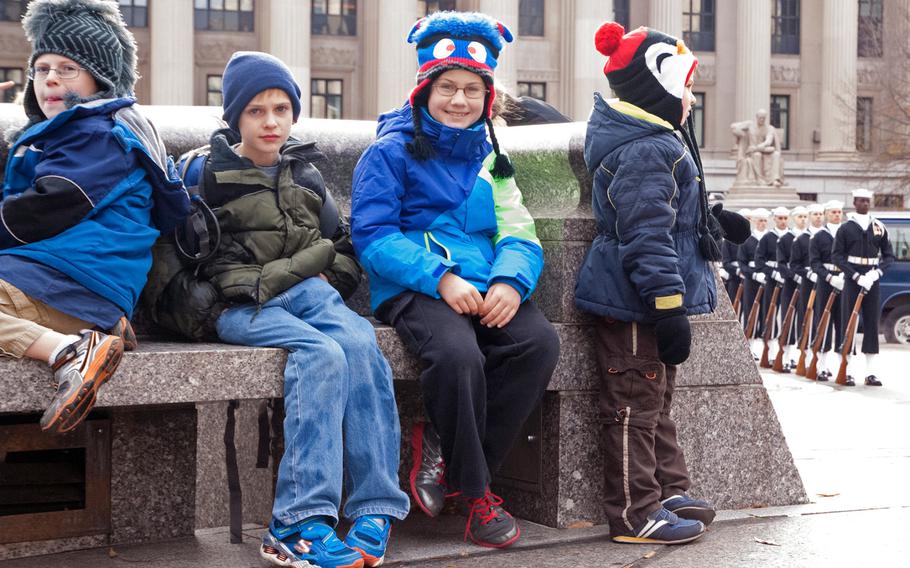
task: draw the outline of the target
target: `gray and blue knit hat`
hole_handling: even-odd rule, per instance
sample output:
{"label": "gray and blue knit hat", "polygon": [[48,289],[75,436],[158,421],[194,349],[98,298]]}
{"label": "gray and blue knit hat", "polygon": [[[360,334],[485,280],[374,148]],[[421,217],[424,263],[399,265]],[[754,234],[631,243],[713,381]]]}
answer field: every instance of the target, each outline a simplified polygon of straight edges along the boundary
{"label": "gray and blue knit hat", "polygon": [[[26,36],[33,48],[28,65],[32,66],[38,57],[46,53],[58,54],[69,58],[89,71],[98,84],[100,91],[88,99],[68,101],[67,105],[96,99],[132,96],[137,78],[137,51],[134,37],[124,24],[117,0],[33,0],[29,5],[22,22]],[[42,120],[46,118],[37,103],[31,78],[25,87],[24,102],[26,114],[33,119]]]}

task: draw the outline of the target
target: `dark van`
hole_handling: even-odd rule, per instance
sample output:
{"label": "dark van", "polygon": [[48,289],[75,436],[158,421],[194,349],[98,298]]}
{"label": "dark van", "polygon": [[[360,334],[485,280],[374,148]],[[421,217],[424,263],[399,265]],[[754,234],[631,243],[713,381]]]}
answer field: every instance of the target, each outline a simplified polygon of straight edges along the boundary
{"label": "dark van", "polygon": [[895,262],[887,271],[881,280],[881,305],[882,323],[881,328],[888,342],[910,344],[910,212],[873,212],[874,216],[885,224],[895,257]]}

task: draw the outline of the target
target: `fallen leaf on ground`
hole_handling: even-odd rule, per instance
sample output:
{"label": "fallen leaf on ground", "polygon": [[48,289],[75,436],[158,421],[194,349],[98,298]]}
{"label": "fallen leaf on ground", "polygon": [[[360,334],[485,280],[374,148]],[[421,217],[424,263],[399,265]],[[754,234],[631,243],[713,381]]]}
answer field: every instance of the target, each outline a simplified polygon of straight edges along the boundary
{"label": "fallen leaf on ground", "polygon": [[653,550],[646,553],[641,557],[648,560],[656,555],[656,551],[653,551]]}
{"label": "fallen leaf on ground", "polygon": [[757,538],[759,537],[754,537],[754,541],[758,543],[767,545],[776,546],[781,546],[780,544],[775,542],[771,540],[763,539]]}
{"label": "fallen leaf on ground", "polygon": [[566,528],[572,529],[576,529],[589,528],[593,527],[593,523],[589,521],[577,521],[570,524]]}
{"label": "fallen leaf on ground", "polygon": [[841,494],[838,492],[832,492],[828,493],[817,493],[818,496],[825,497],[831,497],[838,496]]}
{"label": "fallen leaf on ground", "polygon": [[115,558],[119,555],[118,554],[113,548],[109,548],[108,553],[109,558]]}

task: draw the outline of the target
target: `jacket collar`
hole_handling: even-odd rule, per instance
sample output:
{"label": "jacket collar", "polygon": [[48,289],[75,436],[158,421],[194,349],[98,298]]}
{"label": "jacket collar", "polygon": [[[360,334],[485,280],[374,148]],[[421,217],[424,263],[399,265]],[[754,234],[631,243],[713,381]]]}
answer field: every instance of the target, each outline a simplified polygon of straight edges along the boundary
{"label": "jacket collar", "polygon": [[420,107],[423,131],[430,139],[436,152],[441,156],[459,159],[472,159],[486,157],[490,151],[487,141],[486,125],[483,120],[466,129],[449,127],[435,120],[424,107]]}

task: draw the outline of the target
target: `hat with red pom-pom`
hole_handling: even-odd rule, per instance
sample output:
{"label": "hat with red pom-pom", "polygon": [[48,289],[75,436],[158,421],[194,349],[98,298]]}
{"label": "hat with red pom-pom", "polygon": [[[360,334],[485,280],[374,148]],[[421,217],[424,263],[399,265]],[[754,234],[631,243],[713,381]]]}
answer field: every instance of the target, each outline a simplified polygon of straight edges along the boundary
{"label": "hat with red pom-pom", "polygon": [[697,67],[697,59],[682,40],[642,26],[626,34],[622,25],[615,22],[606,22],[595,33],[595,45],[598,51],[609,58],[604,68],[604,72],[612,89],[620,99],[639,107],[670,122],[675,128],[682,122],[682,103],[686,85]]}

